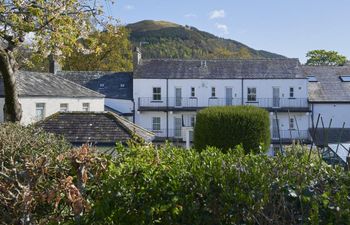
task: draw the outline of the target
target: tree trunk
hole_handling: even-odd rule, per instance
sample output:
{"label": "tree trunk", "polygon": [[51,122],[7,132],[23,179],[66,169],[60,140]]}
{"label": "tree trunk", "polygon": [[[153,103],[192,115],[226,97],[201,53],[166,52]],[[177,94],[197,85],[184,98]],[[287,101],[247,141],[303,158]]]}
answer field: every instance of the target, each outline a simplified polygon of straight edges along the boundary
{"label": "tree trunk", "polygon": [[12,51],[7,50],[0,47],[0,72],[3,78],[5,96],[4,115],[4,120],[11,122],[20,122],[22,115],[22,111],[21,106],[19,102],[16,86],[16,80],[15,76],[16,72],[16,62]]}

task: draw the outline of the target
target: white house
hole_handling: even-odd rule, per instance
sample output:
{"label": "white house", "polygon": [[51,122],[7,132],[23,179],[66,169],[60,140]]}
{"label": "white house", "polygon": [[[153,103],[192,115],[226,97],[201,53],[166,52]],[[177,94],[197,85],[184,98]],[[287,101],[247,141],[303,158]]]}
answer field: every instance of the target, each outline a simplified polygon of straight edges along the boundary
{"label": "white house", "polygon": [[186,131],[191,130],[195,123],[196,112],[204,107],[231,105],[253,105],[267,109],[270,113],[272,144],[289,143],[296,138],[305,141],[309,141],[308,127],[310,122],[309,117],[310,109],[308,103],[307,80],[303,74],[299,61],[295,59],[242,60],[190,60],[160,59],[142,60],[139,54],[136,61],[137,65],[134,71],[133,92],[135,104],[135,123],[152,131],[160,138],[171,138],[184,140]]}
{"label": "white house", "polygon": [[132,121],[133,119],[133,114],[134,106],[132,92],[132,72],[116,72],[94,71],[56,71],[55,75],[59,76],[74,82],[78,84],[105,95],[105,110],[113,112],[126,118]]}
{"label": "white house", "polygon": [[[44,118],[57,112],[86,111],[90,111],[99,112],[104,111],[104,95],[101,94],[65,79],[49,73],[45,73],[18,71],[16,79],[16,86],[19,96],[19,101],[23,110],[21,123],[25,125],[44,119]],[[2,80],[0,78],[0,123],[4,120],[3,110],[4,102],[4,88]]]}

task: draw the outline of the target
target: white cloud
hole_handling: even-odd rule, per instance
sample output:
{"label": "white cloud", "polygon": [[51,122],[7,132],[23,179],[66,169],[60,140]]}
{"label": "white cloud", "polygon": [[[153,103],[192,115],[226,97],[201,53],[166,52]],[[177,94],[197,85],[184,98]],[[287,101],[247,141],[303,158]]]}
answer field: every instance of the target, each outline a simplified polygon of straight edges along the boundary
{"label": "white cloud", "polygon": [[197,18],[197,15],[192,13],[187,13],[189,14],[185,14],[184,17],[187,18]]}
{"label": "white cloud", "polygon": [[211,19],[224,18],[225,16],[225,11],[223,10],[215,10],[209,13],[209,18]]}
{"label": "white cloud", "polygon": [[124,8],[126,10],[133,10],[135,7],[132,5],[125,5]]}
{"label": "white cloud", "polygon": [[218,29],[225,35],[229,34],[229,30],[227,25],[223,24],[216,23],[215,25],[217,29]]}

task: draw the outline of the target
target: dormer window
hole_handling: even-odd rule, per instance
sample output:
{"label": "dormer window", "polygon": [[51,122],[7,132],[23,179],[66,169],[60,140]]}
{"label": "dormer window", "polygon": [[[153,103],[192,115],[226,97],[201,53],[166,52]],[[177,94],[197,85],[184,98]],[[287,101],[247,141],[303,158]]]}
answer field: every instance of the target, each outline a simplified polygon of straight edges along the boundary
{"label": "dormer window", "polygon": [[309,75],[311,76],[307,76],[308,82],[318,82],[317,78],[315,76]]}
{"label": "dormer window", "polygon": [[120,88],[125,88],[125,84],[123,83],[121,83],[120,86]]}
{"label": "dormer window", "polygon": [[346,76],[341,76],[339,77],[342,82],[350,82],[350,75],[344,75]]}
{"label": "dormer window", "polygon": [[100,89],[104,89],[105,88],[105,84],[104,83],[100,83],[99,86]]}

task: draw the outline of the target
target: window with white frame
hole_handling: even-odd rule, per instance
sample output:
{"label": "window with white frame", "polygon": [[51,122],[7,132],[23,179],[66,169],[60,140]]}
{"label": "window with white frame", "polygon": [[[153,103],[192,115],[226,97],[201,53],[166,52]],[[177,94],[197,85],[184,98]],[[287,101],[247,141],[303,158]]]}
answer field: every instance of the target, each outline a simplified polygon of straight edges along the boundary
{"label": "window with white frame", "polygon": [[161,87],[153,87],[153,100],[156,101],[160,101],[161,99]]}
{"label": "window with white frame", "polygon": [[90,111],[90,104],[88,103],[83,103],[82,108],[83,106],[83,111],[87,111],[86,112]]}
{"label": "window with white frame", "polygon": [[294,98],[294,87],[290,87],[289,90],[289,98]]}
{"label": "window with white frame", "polygon": [[100,89],[104,89],[105,88],[105,84],[104,83],[100,83],[99,86]]}
{"label": "window with white frame", "polygon": [[40,120],[44,119],[45,115],[45,103],[36,103],[36,120]]}
{"label": "window with white frame", "polygon": [[191,87],[191,97],[195,97],[195,87]]}
{"label": "window with white frame", "polygon": [[211,97],[216,97],[216,89],[217,88],[213,87],[211,89]]}
{"label": "window with white frame", "polygon": [[191,127],[194,127],[195,125],[195,116],[194,115],[190,117],[190,123]]}
{"label": "window with white frame", "polygon": [[255,101],[257,100],[256,95],[256,88],[254,87],[248,87],[247,92],[247,100],[250,101]]}
{"label": "window with white frame", "polygon": [[294,130],[295,129],[294,122],[295,124],[294,118],[290,118],[289,121],[289,128],[290,130]]}
{"label": "window with white frame", "polygon": [[68,103],[61,103],[60,106],[60,112],[67,112],[68,110]]}
{"label": "window with white frame", "polygon": [[155,131],[160,131],[161,129],[161,118],[159,117],[153,117],[152,120],[152,130]]}

